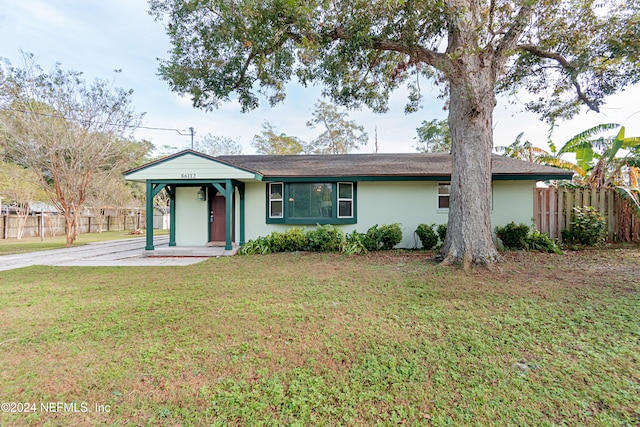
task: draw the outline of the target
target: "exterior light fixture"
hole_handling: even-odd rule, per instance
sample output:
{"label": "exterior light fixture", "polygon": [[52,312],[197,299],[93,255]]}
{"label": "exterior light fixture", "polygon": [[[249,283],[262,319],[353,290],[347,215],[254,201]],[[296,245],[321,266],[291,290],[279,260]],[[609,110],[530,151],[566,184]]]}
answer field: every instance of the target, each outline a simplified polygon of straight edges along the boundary
{"label": "exterior light fixture", "polygon": [[206,201],[206,195],[204,187],[200,187],[202,188],[197,192],[197,196],[198,200],[202,201]]}

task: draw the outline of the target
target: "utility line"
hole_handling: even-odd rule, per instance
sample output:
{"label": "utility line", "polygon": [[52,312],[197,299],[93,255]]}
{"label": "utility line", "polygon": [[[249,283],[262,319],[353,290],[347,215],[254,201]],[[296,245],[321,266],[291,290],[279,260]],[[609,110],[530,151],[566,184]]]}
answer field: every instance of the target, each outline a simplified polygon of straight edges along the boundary
{"label": "utility line", "polygon": [[[102,122],[96,121],[91,123],[99,124],[116,126],[130,128],[151,130],[170,131],[174,131],[178,133],[183,136],[191,136],[191,149],[193,149],[194,143],[194,138],[195,132],[193,127],[189,127],[188,129],[183,129],[181,130],[173,128],[166,128],[146,126],[136,125],[117,124],[108,122]],[[66,120],[70,120],[70,119],[61,115],[54,115],[46,113],[37,112],[33,111],[21,110],[13,108],[8,108],[8,110],[27,114],[32,114],[39,115],[51,118],[60,118]],[[189,133],[182,133],[187,132]]]}

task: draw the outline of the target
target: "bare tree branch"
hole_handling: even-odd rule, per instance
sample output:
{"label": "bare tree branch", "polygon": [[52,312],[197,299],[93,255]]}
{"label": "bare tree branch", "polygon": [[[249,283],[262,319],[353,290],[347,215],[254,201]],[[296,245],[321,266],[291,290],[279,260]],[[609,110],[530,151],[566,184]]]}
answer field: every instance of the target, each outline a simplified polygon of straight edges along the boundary
{"label": "bare tree branch", "polygon": [[588,106],[592,110],[596,112],[600,112],[597,103],[587,97],[582,90],[580,83],[577,80],[578,72],[574,64],[561,55],[553,52],[544,51],[544,50],[537,46],[528,44],[518,45],[517,48],[522,51],[528,52],[539,57],[553,60],[560,64],[562,68],[568,75],[576,91],[578,98]]}

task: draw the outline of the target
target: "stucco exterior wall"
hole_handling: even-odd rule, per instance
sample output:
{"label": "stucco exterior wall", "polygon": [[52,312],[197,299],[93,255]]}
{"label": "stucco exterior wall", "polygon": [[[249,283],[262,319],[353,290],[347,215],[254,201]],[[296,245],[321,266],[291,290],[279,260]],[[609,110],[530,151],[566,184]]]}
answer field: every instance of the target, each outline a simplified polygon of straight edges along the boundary
{"label": "stucco exterior wall", "polygon": [[517,223],[523,223],[532,226],[534,214],[534,190],[536,181],[524,181],[494,181],[493,186],[493,205],[491,217],[492,219],[492,229],[496,227],[505,225],[513,221]]}
{"label": "stucco exterior wall", "polygon": [[197,193],[201,187],[178,187],[176,190],[175,226],[176,246],[205,246],[208,242],[209,226],[208,203],[197,199]]}
{"label": "stucco exterior wall", "polygon": [[[437,209],[437,181],[409,182],[395,182],[375,181],[375,182],[357,182],[357,224],[337,225],[347,233],[356,230],[363,233],[372,226],[400,222],[403,230],[403,239],[397,247],[404,248],[420,247],[419,239],[413,233],[420,223],[444,224],[448,222],[448,209]],[[492,228],[498,225],[504,225],[512,221],[519,223],[530,224],[533,216],[533,195],[534,181],[494,181],[493,188]],[[262,182],[246,183],[246,241],[254,239],[259,236],[265,236],[274,231],[284,231],[292,225],[266,224],[266,184]],[[306,229],[314,226],[307,224]]]}

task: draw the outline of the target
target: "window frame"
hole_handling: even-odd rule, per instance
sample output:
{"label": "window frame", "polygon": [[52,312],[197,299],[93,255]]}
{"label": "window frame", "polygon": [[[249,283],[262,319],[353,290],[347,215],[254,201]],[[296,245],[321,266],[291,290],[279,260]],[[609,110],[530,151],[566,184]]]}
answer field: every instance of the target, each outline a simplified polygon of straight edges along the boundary
{"label": "window frame", "polygon": [[[284,198],[284,183],[280,182],[274,182],[272,183],[268,183],[267,190],[267,198],[268,210],[267,214],[269,218],[284,218],[284,205],[285,207]],[[281,185],[280,199],[275,199],[271,197],[272,193],[272,188],[277,185]],[[280,215],[273,215],[272,202],[278,202],[278,200],[281,204],[281,210]]]}
{"label": "window frame", "polygon": [[[450,189],[451,187],[451,182],[449,181],[438,181],[436,187],[436,207],[438,211],[449,211],[451,193]],[[441,207],[440,200],[444,197],[448,197],[449,199],[449,206],[445,207]],[[443,185],[448,185],[449,187],[449,192],[445,194],[441,194],[440,191],[441,186],[445,186]]]}
{"label": "window frame", "polygon": [[[355,215],[354,208],[354,182],[337,182],[337,194],[336,192],[337,203],[336,210],[337,218],[341,219],[346,218],[353,218]],[[350,215],[346,216],[340,215],[340,202],[350,202]],[[349,186],[351,189],[351,198],[344,198],[340,197],[340,186]]]}
{"label": "window frame", "polygon": [[[313,181],[278,181],[268,182],[266,188],[266,224],[280,224],[303,225],[330,224],[334,225],[347,224],[357,224],[357,182],[335,181],[318,179]],[[289,200],[291,196],[290,184],[305,184],[314,185],[318,184],[331,185],[332,191],[332,213],[331,217],[291,217]],[[283,205],[283,210],[282,217],[275,217],[271,215],[271,207],[270,192],[273,184],[281,184],[283,189],[282,199]],[[350,199],[340,199],[341,201],[351,201],[351,217],[339,216],[339,184],[347,184],[351,185],[352,191]]]}
{"label": "window frame", "polygon": [[[451,181],[438,181],[436,188],[436,203],[437,211],[442,212],[447,212],[449,209],[449,207],[440,207],[440,197],[449,197],[449,202],[450,204],[451,190],[450,192],[451,185]],[[440,194],[440,185],[449,185],[449,193],[445,194]],[[493,180],[491,186],[491,191],[490,210],[493,211]]]}

